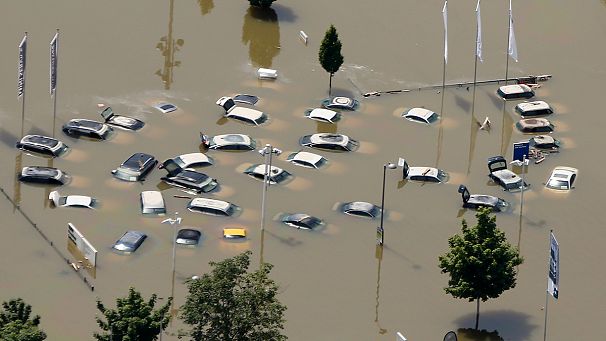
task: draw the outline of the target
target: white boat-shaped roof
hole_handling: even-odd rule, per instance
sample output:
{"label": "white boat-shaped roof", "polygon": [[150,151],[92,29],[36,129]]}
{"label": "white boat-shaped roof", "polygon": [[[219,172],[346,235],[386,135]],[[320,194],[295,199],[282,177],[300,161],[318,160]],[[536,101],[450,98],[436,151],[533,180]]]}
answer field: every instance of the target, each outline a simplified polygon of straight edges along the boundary
{"label": "white boat-shaped roof", "polygon": [[319,134],[314,134],[310,136],[310,141],[315,144],[323,144],[330,143],[341,146],[346,147],[350,139],[348,136],[340,134],[326,133],[317,133]]}
{"label": "white boat-shaped roof", "polygon": [[251,143],[251,139],[248,135],[240,134],[224,134],[222,135],[217,135],[213,137],[213,140],[216,144],[221,145],[235,145],[233,144],[239,145],[243,144],[248,145]]}
{"label": "white boat-shaped roof", "polygon": [[321,161],[321,160],[325,158],[320,155],[313,153],[303,151],[299,151],[301,152],[294,153],[292,157],[293,158],[289,158],[289,161],[303,161],[308,163],[315,164],[314,165]]}
{"label": "white boat-shaped roof", "polygon": [[187,153],[189,154],[185,154],[178,156],[183,162],[186,165],[188,165],[200,163],[212,163],[209,158],[205,154],[201,153]]}
{"label": "white boat-shaped roof", "polygon": [[529,92],[532,92],[532,89],[528,86],[524,84],[514,84],[516,85],[511,85],[501,86],[499,89],[502,93],[507,95],[514,94]]}
{"label": "white boat-shaped roof", "polygon": [[332,110],[321,108],[316,108],[312,110],[306,115],[311,119],[319,119],[327,121],[334,121],[339,115],[338,113]]}
{"label": "white boat-shaped roof", "polygon": [[432,111],[424,108],[420,108],[416,107],[418,108],[413,108],[408,111],[405,115],[416,116],[427,120],[435,113]]}
{"label": "white boat-shaped roof", "polygon": [[551,109],[550,105],[547,102],[543,101],[533,101],[529,102],[525,102],[517,104],[517,106],[520,110],[524,112],[527,111],[544,110]]}
{"label": "white boat-shaped roof", "polygon": [[224,201],[207,198],[195,198],[190,201],[190,206],[204,207],[216,209],[224,211],[228,210],[229,208],[232,204],[228,202]]}
{"label": "white boat-shaped roof", "polygon": [[249,108],[243,107],[235,106],[230,109],[229,110],[226,115],[229,117],[230,116],[238,116],[251,120],[256,121],[262,117],[263,117],[264,113],[261,111]]}

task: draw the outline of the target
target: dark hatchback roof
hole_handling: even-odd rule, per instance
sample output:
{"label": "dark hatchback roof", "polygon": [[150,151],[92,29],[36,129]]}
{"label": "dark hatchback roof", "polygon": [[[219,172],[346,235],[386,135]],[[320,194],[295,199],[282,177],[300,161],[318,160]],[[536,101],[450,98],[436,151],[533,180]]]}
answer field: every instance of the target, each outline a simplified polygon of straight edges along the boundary
{"label": "dark hatchback roof", "polygon": [[178,231],[177,238],[192,240],[199,240],[201,236],[201,232],[197,230],[191,229],[181,229]]}
{"label": "dark hatchback roof", "polygon": [[24,171],[24,175],[31,176],[50,177],[54,177],[58,175],[59,174],[59,170],[55,168],[50,167],[32,166],[30,167],[25,167]]}
{"label": "dark hatchback roof", "polygon": [[47,146],[52,148],[53,147],[57,146],[59,143],[59,141],[55,139],[48,137],[37,135],[31,135],[26,138],[25,138],[23,142],[27,142],[39,144]]}
{"label": "dark hatchback roof", "polygon": [[122,165],[122,167],[134,170],[141,170],[147,162],[149,162],[155,159],[152,155],[147,154],[143,153],[135,153],[125,161]]}
{"label": "dark hatchback roof", "polygon": [[66,126],[77,127],[82,127],[89,128],[95,130],[99,130],[103,128],[103,124],[99,122],[90,120],[80,119],[76,119],[78,120],[72,120],[67,123]]}
{"label": "dark hatchback roof", "polygon": [[186,169],[171,177],[169,178],[178,179],[184,179],[193,182],[198,183],[206,181],[209,177],[209,176],[203,173],[198,172]]}

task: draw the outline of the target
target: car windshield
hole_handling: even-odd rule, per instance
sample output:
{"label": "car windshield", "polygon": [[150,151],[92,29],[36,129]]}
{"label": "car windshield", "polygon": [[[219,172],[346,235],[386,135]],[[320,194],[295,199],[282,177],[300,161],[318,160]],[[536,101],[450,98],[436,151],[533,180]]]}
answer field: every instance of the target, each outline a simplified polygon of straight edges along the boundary
{"label": "car windshield", "polygon": [[438,116],[435,112],[427,118],[427,122],[430,123],[432,123],[438,120],[439,116],[439,114]]}
{"label": "car windshield", "polygon": [[124,168],[132,170],[136,170],[138,171],[144,168],[145,164],[147,164],[150,160],[150,156],[145,154],[139,153],[133,155],[123,163],[121,168]]}
{"label": "car windshield", "polygon": [[354,150],[359,144],[357,141],[350,139],[347,144],[347,145],[346,149],[350,151]]}
{"label": "car windshield", "polygon": [[264,114],[262,115],[257,119],[256,120],[256,124],[258,125],[263,123],[267,121],[268,117],[268,116]]}
{"label": "car windshield", "polygon": [[174,105],[170,104],[165,104],[159,107],[163,110],[170,110],[176,108]]}
{"label": "car windshield", "polygon": [[445,172],[441,170],[438,170],[438,174],[437,176],[441,183],[442,182],[447,182],[449,175]]}
{"label": "car windshield", "polygon": [[568,183],[567,181],[555,179],[550,179],[546,186],[549,188],[556,189],[567,189],[569,188]]}

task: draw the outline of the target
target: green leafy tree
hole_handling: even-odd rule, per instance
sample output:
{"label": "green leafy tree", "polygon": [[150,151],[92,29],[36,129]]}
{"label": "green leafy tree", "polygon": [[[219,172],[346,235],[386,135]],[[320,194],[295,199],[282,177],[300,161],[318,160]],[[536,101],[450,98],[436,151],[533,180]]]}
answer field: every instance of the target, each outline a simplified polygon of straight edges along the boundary
{"label": "green leafy tree", "polygon": [[153,294],[147,302],[142,298],[141,294],[131,287],[127,298],[116,298],[116,309],[109,309],[104,306],[100,300],[97,300],[97,309],[106,317],[104,322],[100,317],[96,317],[96,321],[103,332],[93,334],[94,338],[99,341],[148,341],[157,340],[158,336],[168,324],[170,320],[170,314],[169,310],[172,302],[172,298],[168,299],[165,305],[154,311],[157,299],[157,295]]}
{"label": "green leafy tree", "polygon": [[36,315],[31,318],[31,306],[25,303],[21,298],[17,298],[2,303],[2,309],[0,312],[0,340],[7,341],[41,341],[46,339],[46,334],[38,327],[40,323],[40,316]]}
{"label": "green leafy tree", "polygon": [[479,210],[476,215],[477,224],[470,228],[465,220],[462,221],[462,233],[450,237],[448,241],[450,249],[447,253],[439,257],[439,265],[443,273],[448,273],[450,278],[445,291],[454,297],[467,299],[471,302],[476,299],[476,318],[475,329],[478,329],[480,300],[485,301],[491,298],[497,298],[505,291],[516,286],[516,267],[524,262],[518,250],[508,243],[504,233],[496,226],[496,217],[491,215],[490,209],[486,208]]}
{"label": "green leafy tree", "polygon": [[319,51],[319,61],[324,70],[330,74],[329,85],[329,95],[331,94],[332,80],[334,73],[336,73],[344,62],[344,58],[341,53],[341,49],[342,45],[335,27],[332,24],[326,32],[321,44]]}
{"label": "green leafy tree", "polygon": [[248,272],[250,261],[251,252],[247,251],[232,258],[226,259],[220,262],[210,262],[212,269],[210,273],[205,274],[199,278],[186,281],[189,293],[184,304],[181,308],[181,317],[184,323],[192,326],[191,330],[187,331],[185,335],[197,341],[247,341],[251,340],[274,341],[280,341],[288,339],[282,333],[284,320],[283,313],[287,308],[277,300],[278,286],[268,276],[273,266],[267,263],[263,263],[258,271]]}
{"label": "green leafy tree", "polygon": [[250,5],[255,7],[266,8],[270,8],[272,4],[275,0],[248,0]]}

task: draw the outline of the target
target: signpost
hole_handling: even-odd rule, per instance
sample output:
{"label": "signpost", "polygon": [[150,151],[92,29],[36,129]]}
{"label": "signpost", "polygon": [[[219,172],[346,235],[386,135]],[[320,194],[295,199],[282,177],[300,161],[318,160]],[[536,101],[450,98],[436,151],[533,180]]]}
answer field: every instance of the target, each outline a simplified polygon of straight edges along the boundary
{"label": "signpost", "polygon": [[72,223],[68,223],[67,238],[68,236],[68,243],[67,247],[70,252],[76,259],[89,273],[94,278],[96,278],[96,264],[97,250],[92,245]]}
{"label": "signpost", "polygon": [[512,161],[524,161],[524,157],[528,158],[527,157],[531,154],[529,154],[530,150],[530,145],[529,141],[521,141],[513,144],[513,156]]}

